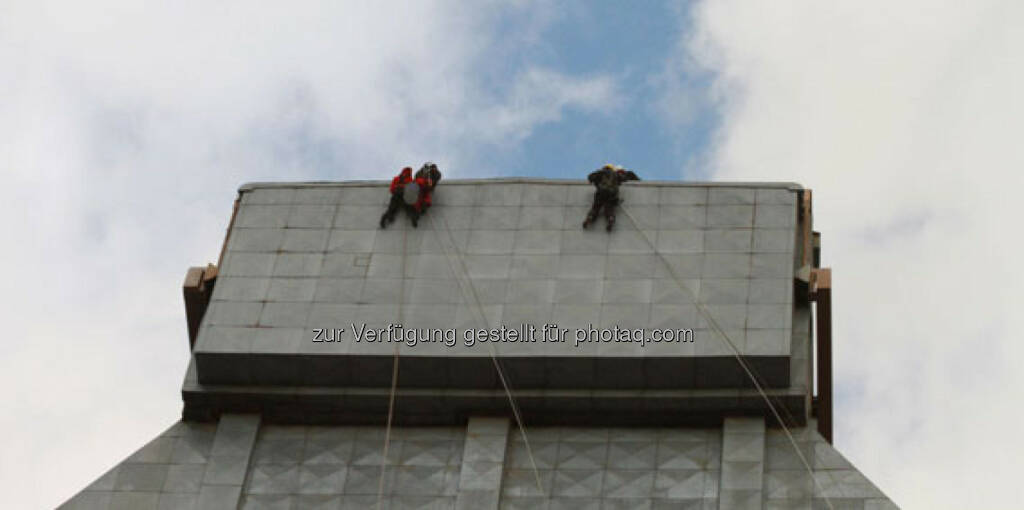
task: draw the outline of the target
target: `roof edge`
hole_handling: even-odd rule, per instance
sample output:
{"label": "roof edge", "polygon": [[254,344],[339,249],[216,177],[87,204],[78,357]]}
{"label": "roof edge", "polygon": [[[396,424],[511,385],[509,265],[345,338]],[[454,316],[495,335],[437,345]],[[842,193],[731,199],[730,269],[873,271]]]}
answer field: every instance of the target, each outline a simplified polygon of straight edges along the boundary
{"label": "roof edge", "polygon": [[[804,189],[803,185],[793,182],[720,181],[685,181],[648,180],[637,182],[629,182],[628,186],[695,187],[725,187],[787,189],[793,191],[799,191]],[[316,181],[248,182],[241,185],[238,190],[240,194],[257,189],[355,187],[370,185],[386,185],[389,180],[351,180],[349,181]],[[560,179],[525,177],[496,177],[492,178],[466,178],[444,179],[444,186],[457,185],[472,185],[486,183],[521,184],[539,184],[562,185],[566,184],[589,185],[588,181],[581,179]]]}

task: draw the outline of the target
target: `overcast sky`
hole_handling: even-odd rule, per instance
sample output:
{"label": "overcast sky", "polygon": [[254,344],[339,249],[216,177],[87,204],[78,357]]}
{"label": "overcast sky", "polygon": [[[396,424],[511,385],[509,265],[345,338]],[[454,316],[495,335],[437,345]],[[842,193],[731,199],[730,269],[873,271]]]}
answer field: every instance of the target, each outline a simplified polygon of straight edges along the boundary
{"label": "overcast sky", "polygon": [[796,181],[814,190],[816,228],[823,233],[823,263],[834,268],[836,446],[903,508],[1015,508],[1022,500],[1024,357],[1020,224],[1024,160],[1024,3],[914,1],[645,3],[642,10],[623,2],[323,2],[159,2],[0,1],[0,148],[4,339],[0,379],[6,389],[0,420],[0,492],[7,508],[49,508],[61,503],[180,417],[180,387],[189,354],[180,286],[187,266],[216,261],[238,185],[246,181],[386,178],[404,165],[433,159],[451,177],[504,176],[579,177],[608,160],[634,168],[645,178]]}

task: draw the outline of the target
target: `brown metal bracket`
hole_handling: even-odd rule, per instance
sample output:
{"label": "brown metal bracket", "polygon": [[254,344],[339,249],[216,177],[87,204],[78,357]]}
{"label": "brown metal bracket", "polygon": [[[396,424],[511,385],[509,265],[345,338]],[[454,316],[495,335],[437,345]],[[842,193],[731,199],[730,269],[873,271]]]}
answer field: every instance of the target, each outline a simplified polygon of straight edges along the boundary
{"label": "brown metal bracket", "polygon": [[216,280],[218,269],[215,265],[209,264],[205,267],[192,267],[188,269],[183,286],[183,292],[189,337],[190,350],[194,347],[201,321],[210,300]]}
{"label": "brown metal bracket", "polygon": [[832,360],[831,281],[831,268],[821,268],[812,270],[810,284],[811,298],[816,304],[817,367],[818,395],[816,401],[816,414],[819,433],[831,444],[833,440],[833,383]]}

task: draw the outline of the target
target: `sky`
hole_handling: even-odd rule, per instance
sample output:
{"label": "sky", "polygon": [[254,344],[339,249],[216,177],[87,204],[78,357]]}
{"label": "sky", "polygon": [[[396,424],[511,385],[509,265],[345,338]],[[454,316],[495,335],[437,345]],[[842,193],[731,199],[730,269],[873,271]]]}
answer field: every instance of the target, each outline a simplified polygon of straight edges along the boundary
{"label": "sky", "polygon": [[836,447],[902,508],[1015,508],[1024,498],[1018,460],[1024,456],[1024,399],[1022,286],[1020,229],[1024,118],[1024,3],[1010,1],[708,2],[387,2],[62,2],[6,0],[0,4],[0,213],[5,225],[0,256],[4,334],[0,381],[7,390],[0,416],[0,492],[8,508],[51,508],[68,498],[179,418],[188,348],[180,287],[187,267],[216,261],[238,185],[249,181],[380,179],[407,164],[435,160],[448,177],[524,176],[577,177],[608,161],[629,166],[648,179],[794,181],[814,190],[815,226],[823,236],[823,264],[833,268]]}

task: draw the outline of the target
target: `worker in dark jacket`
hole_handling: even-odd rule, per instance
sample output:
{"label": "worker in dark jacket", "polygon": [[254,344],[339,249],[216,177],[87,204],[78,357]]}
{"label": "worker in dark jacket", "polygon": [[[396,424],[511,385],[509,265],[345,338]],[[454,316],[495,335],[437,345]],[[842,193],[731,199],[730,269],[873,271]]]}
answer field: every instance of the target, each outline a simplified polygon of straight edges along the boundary
{"label": "worker in dark jacket", "polygon": [[596,188],[592,206],[583,224],[583,228],[588,228],[596,219],[603,207],[607,223],[606,230],[611,231],[615,222],[615,208],[622,202],[617,193],[621,183],[632,180],[640,180],[634,172],[607,164],[588,175],[588,179]]}
{"label": "worker in dark jacket", "polygon": [[437,165],[431,162],[426,162],[415,174],[414,179],[420,187],[420,196],[417,202],[419,214],[424,214],[431,205],[433,191],[436,186],[442,177]]}
{"label": "worker in dark jacket", "polygon": [[[411,167],[404,167],[398,175],[393,178],[390,187],[391,198],[387,209],[380,219],[380,228],[386,228],[387,224],[392,222],[399,209],[403,209],[407,212],[414,227],[418,226],[419,210],[417,206],[420,200],[420,194],[418,190],[413,193],[413,187],[419,187],[419,184],[413,179]],[[407,199],[406,195],[408,190],[412,196],[412,200]]]}

